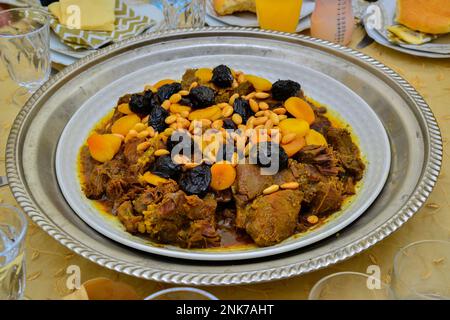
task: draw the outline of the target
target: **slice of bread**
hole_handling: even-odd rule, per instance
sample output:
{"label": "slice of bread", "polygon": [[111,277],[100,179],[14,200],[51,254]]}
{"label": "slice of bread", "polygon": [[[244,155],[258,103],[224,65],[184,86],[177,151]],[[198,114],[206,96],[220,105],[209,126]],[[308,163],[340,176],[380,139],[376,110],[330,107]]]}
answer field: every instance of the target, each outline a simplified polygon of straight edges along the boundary
{"label": "slice of bread", "polygon": [[214,8],[217,14],[222,16],[225,15],[229,15],[238,12],[243,12],[247,11],[256,13],[256,4],[255,0],[213,0]]}
{"label": "slice of bread", "polygon": [[397,0],[397,10],[396,21],[401,24],[413,30],[419,31],[431,34],[444,34],[450,32],[450,0]]}

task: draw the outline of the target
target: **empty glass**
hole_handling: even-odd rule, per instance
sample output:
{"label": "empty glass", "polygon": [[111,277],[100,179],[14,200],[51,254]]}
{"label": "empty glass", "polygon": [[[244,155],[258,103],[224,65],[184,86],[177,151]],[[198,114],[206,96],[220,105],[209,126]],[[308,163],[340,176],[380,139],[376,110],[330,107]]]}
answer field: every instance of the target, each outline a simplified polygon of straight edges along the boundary
{"label": "empty glass", "polygon": [[188,287],[175,287],[173,288],[165,289],[152,294],[143,300],[217,300],[219,299],[210,293],[200,289]]}
{"label": "empty glass", "polygon": [[309,300],[384,300],[391,299],[392,295],[389,286],[378,279],[364,273],[352,272],[339,272],[323,278],[317,282],[311,290],[309,296]]}
{"label": "empty glass", "polygon": [[205,0],[162,0],[163,7],[163,11],[166,29],[189,28],[200,27],[204,26],[205,22],[206,6]]}
{"label": "empty glass", "polygon": [[48,79],[51,70],[49,44],[49,23],[47,13],[39,9],[25,8],[13,9],[0,11],[0,58],[6,66],[9,73],[10,77],[20,85],[32,93]]}
{"label": "empty glass", "polygon": [[425,240],[410,244],[400,250],[395,256],[392,280],[392,288],[397,299],[450,299],[450,242],[437,240]]}
{"label": "empty glass", "polygon": [[25,215],[18,209],[12,206],[6,205],[0,205],[0,300],[12,300],[22,298],[25,287],[25,270],[24,249],[25,237],[27,226],[27,221]]}

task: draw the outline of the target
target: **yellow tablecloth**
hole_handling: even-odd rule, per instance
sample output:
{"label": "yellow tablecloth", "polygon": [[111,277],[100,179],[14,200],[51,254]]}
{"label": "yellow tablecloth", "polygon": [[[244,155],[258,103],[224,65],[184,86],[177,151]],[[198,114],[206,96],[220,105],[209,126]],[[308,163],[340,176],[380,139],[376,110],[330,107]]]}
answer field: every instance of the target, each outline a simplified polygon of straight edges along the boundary
{"label": "yellow tablecloth", "polygon": [[[450,179],[448,175],[450,170],[450,163],[447,146],[450,138],[450,59],[430,59],[411,56],[397,52],[374,43],[362,51],[392,68],[405,78],[422,94],[433,110],[441,128],[444,141],[444,162],[438,182],[426,205],[409,221],[399,230],[383,241],[357,256],[344,262],[319,271],[285,280],[261,284],[223,287],[212,287],[206,288],[221,299],[305,299],[314,283],[330,273],[347,270],[365,272],[368,265],[377,264],[381,267],[382,279],[389,282],[394,254],[399,248],[411,242],[424,239],[441,239],[450,240]],[[67,277],[66,268],[70,265],[78,265],[81,270],[82,281],[101,276],[125,282],[135,287],[140,295],[144,296],[171,285],[144,280],[121,274],[99,266],[72,253],[32,223],[30,223],[26,245],[27,279],[26,297],[32,299],[58,299],[69,293],[66,284]],[[4,175],[4,150],[8,133],[12,122],[19,109],[12,101],[12,96],[17,87],[9,77],[4,67],[0,64],[0,175]],[[0,202],[10,203],[17,205],[8,188],[1,188],[0,193]],[[362,31],[358,29],[354,34],[350,47],[355,47],[362,37]]]}

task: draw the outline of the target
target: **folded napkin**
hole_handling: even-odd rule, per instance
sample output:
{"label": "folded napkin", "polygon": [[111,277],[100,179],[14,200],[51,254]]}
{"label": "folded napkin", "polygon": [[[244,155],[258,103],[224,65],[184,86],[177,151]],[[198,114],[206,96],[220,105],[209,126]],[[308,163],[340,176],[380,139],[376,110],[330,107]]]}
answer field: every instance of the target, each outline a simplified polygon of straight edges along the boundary
{"label": "folded napkin", "polygon": [[[49,10],[53,15],[50,20],[50,24],[52,29],[64,43],[73,49],[97,49],[112,42],[118,42],[139,34],[140,34],[157,23],[145,16],[138,16],[131,8],[127,6],[123,0],[115,0],[114,14],[115,16],[113,31],[91,31],[71,28],[60,22],[60,15],[62,23],[66,20],[61,15],[63,8],[63,2],[67,5],[70,3],[80,3],[84,0],[60,0],[59,7],[50,5]],[[104,11],[104,15],[96,11],[98,16],[97,18],[90,18],[86,20],[81,19],[82,28],[89,26],[105,27],[108,22],[108,14]],[[107,0],[85,0],[86,2],[93,3],[98,1],[102,2]],[[81,13],[85,10],[89,11],[91,7],[83,7],[85,8]]]}
{"label": "folded napkin", "polygon": [[61,0],[58,2],[54,2],[48,6],[49,11],[57,18],[61,24],[70,27],[75,25],[75,28],[92,31],[114,31],[115,11],[115,0]]}

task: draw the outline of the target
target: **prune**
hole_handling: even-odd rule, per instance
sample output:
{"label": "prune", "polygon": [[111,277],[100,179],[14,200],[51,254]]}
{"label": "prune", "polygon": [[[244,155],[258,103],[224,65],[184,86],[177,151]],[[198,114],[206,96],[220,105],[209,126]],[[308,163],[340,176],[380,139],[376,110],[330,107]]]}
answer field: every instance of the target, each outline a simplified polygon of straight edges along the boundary
{"label": "prune", "polygon": [[297,95],[301,88],[300,84],[294,81],[290,80],[277,80],[272,86],[272,97],[276,100],[280,101],[284,101],[293,96]]}
{"label": "prune", "polygon": [[129,106],[131,111],[141,116],[145,116],[148,115],[155,106],[159,105],[157,98],[153,93],[153,92],[149,90],[147,91],[146,91],[142,94],[132,94],[129,100]]}
{"label": "prune", "polygon": [[209,187],[211,180],[211,173],[210,168],[207,164],[202,164],[195,167],[194,168],[183,173],[179,181],[180,188],[185,192],[190,195],[194,195],[203,196],[207,191]]}
{"label": "prune", "polygon": [[248,101],[242,98],[236,98],[234,102],[233,109],[234,107],[234,112],[238,114],[242,117],[243,123],[245,124],[250,117],[254,115],[254,113],[251,109]]}
{"label": "prune", "polygon": [[230,130],[236,130],[237,128],[236,124],[231,120],[233,119],[227,118],[225,119],[223,119],[223,128],[228,130],[232,129]]}
{"label": "prune", "polygon": [[208,87],[204,86],[199,86],[192,89],[191,90],[189,96],[189,100],[191,101],[193,109],[194,108],[203,108],[208,107],[214,104],[215,102],[215,94],[214,90]]}
{"label": "prune", "polygon": [[149,118],[148,125],[153,127],[154,130],[159,132],[163,132],[167,126],[165,122],[165,118],[169,116],[169,112],[162,107],[158,105],[152,109],[150,113]]}
{"label": "prune", "polygon": [[224,65],[220,65],[216,67],[213,70],[212,82],[217,86],[221,88],[227,88],[231,86],[233,82],[234,78],[232,74],[230,69],[226,66]]}
{"label": "prune", "polygon": [[180,165],[173,162],[171,156],[169,155],[166,155],[158,157],[155,163],[153,173],[161,177],[168,179],[170,178],[175,179],[178,177],[181,172],[181,168],[182,169]]}
{"label": "prune", "polygon": [[270,142],[260,143],[253,147],[257,149],[252,151],[252,154],[256,156],[256,160],[258,165],[262,167],[271,167],[276,165],[275,162],[276,160],[278,163],[278,172],[288,167],[288,157],[286,153],[282,147],[278,144],[272,143]]}
{"label": "prune", "polygon": [[182,98],[178,103],[181,105],[185,106],[192,107],[192,103],[188,97],[182,97]]}
{"label": "prune", "polygon": [[169,99],[173,94],[177,93],[182,90],[182,87],[180,83],[176,82],[173,83],[164,85],[159,88],[157,92],[157,95],[159,99],[160,103],[161,103],[165,100]]}

